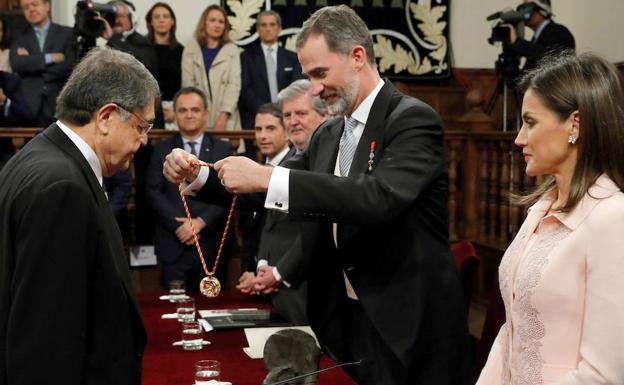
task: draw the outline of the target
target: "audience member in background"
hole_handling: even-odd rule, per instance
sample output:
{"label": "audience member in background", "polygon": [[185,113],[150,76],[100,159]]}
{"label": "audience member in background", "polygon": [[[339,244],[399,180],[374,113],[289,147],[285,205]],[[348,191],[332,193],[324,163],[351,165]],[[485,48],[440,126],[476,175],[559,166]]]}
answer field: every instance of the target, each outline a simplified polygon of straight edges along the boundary
{"label": "audience member in background", "polygon": [[0,127],[28,127],[33,122],[33,117],[23,92],[22,83],[20,77],[13,73],[0,70]]}
{"label": "audience member in background", "polygon": [[[283,122],[283,115],[278,105],[269,103],[259,107],[255,120],[255,138],[260,153],[264,159],[263,164],[275,166],[295,153],[289,148],[287,135]],[[246,293],[253,293],[253,282],[258,266],[258,251],[262,229],[265,218],[265,209],[251,213],[239,212],[239,228],[243,234],[243,243],[241,259],[241,269],[242,273],[237,288]]]}
{"label": "audience member in background", "polygon": [[149,10],[145,18],[148,31],[148,39],[153,45],[156,53],[157,61],[157,68],[156,79],[158,80],[161,91],[161,97],[163,101],[163,108],[164,122],[172,124],[175,118],[172,107],[170,105],[174,95],[181,88],[181,66],[182,54],[184,47],[177,41],[175,33],[176,32],[177,20],[172,8],[167,3],[161,2],[157,2]]}
{"label": "audience member in background", "polygon": [[[290,221],[287,214],[267,209],[259,247],[257,276],[254,280],[254,292],[271,293],[272,302],[282,315],[295,324],[307,324],[307,271],[312,249],[302,247],[301,234],[308,231],[306,223]],[[278,100],[281,105],[286,129],[289,139],[294,145],[297,154],[306,149],[313,134],[321,123],[325,122],[327,110],[321,99],[312,95],[310,80],[302,79],[294,82],[279,93]]]}
{"label": "audience member in background", "polygon": [[526,163],[526,174],[530,176],[547,176],[542,184],[532,193],[519,199],[519,203],[532,206],[520,230],[503,257],[499,268],[500,290],[505,303],[506,319],[493,345],[487,362],[477,383],[481,385],[516,384],[544,384],[573,385],[624,384],[624,304],[622,300],[624,268],[624,174],[621,151],[624,146],[624,86],[616,68],[607,61],[592,54],[575,55],[569,54],[555,56],[542,61],[520,81],[520,90],[524,91],[522,110],[523,125],[514,141],[522,150]]}
{"label": "audience member in background", "polygon": [[288,136],[298,153],[304,151],[307,147],[313,134],[320,125],[327,119],[328,115],[327,108],[320,97],[313,95],[311,82],[306,79],[301,79],[294,82],[278,94],[278,100],[281,106],[284,118],[285,125]]}
{"label": "audience member in background", "polygon": [[109,1],[109,4],[113,4],[117,7],[115,22],[112,27],[103,19],[105,27],[102,37],[108,41],[107,45],[115,49],[128,53],[132,55],[145,65],[148,70],[155,76],[158,74],[158,66],[156,54],[154,47],[146,37],[138,33],[135,29],[135,24],[133,20],[133,16],[134,6],[122,0]]}
{"label": "audience member in background", "polygon": [[194,33],[194,37],[184,49],[182,60],[182,85],[196,87],[204,91],[208,99],[208,127],[218,130],[226,130],[240,129],[240,120],[237,105],[241,88],[241,73],[239,49],[229,39],[230,24],[224,9],[217,5],[210,5],[205,9],[200,18]]}
{"label": "audience member in background", "polygon": [[[276,103],[279,90],[283,89],[296,80],[302,78],[301,68],[295,53],[279,46],[278,39],[281,28],[281,16],[275,11],[268,10],[257,14],[256,29],[260,42],[246,49],[241,55],[241,92],[239,100],[242,128],[247,129],[253,128],[255,115],[259,106],[265,103]],[[247,154],[253,158],[255,154],[252,141],[246,141]]]}
{"label": "audience member in background", "polygon": [[33,123],[41,127],[45,127],[53,122],[56,103],[56,99],[71,72],[76,60],[76,38],[72,29],[52,22],[50,18],[50,0],[20,0],[20,4],[29,25],[20,30],[15,31],[12,37],[10,52],[10,61],[13,71],[22,78],[22,87],[30,110],[35,118]]}
{"label": "audience member in background", "polygon": [[9,44],[9,38],[7,22],[4,15],[0,15],[0,71],[11,72],[11,68],[9,58],[9,51],[10,53]]}
{"label": "audience member in background", "polygon": [[529,70],[535,66],[538,60],[545,56],[547,53],[555,51],[561,52],[570,49],[575,50],[575,41],[573,36],[567,27],[557,23],[552,20],[553,14],[550,0],[534,0],[530,1],[524,0],[524,2],[518,6],[518,10],[523,10],[530,13],[530,17],[524,25],[534,31],[533,38],[529,41],[524,39],[518,38],[518,34],[515,28],[512,24],[506,24],[510,29],[510,50],[527,59],[522,69],[525,71]]}
{"label": "audience member in background", "polygon": [[131,193],[132,187],[132,174],[130,169],[120,171],[109,177],[104,177],[103,182],[103,186],[108,198],[109,205],[114,215],[123,237],[126,242],[128,241],[127,236],[129,235],[128,216],[127,207]]}
{"label": "audience member in background", "polygon": [[[157,71],[157,64],[156,52],[153,46],[146,37],[138,33],[135,29],[135,24],[132,13],[134,6],[122,0],[109,1],[117,7],[115,23],[112,27],[103,19],[105,27],[102,37],[108,40],[107,46],[131,54],[138,60],[156,77]],[[135,172],[135,214],[135,242],[139,244],[151,244],[153,240],[153,225],[152,213],[146,201],[145,190],[147,169],[153,148],[149,140],[147,145],[139,150],[135,155],[133,161]],[[164,128],[164,120],[160,103],[156,108],[155,128]]]}
{"label": "audience member in background", "polygon": [[134,152],[145,143],[154,117],[154,105],[159,96],[157,82],[141,63],[128,54],[101,47],[92,49],[77,66],[59,95],[56,114],[59,120],[33,139],[9,161],[0,174],[0,347],[0,384],[42,384],[46,383],[140,385],[142,355],[146,341],[146,334],[134,292],[120,233],[112,215],[102,185],[102,178],[128,168]]}
{"label": "audience member in background", "polygon": [[[183,148],[197,156],[202,161],[212,163],[229,155],[231,150],[229,144],[204,132],[208,113],[206,96],[200,89],[190,87],[180,89],[174,98],[175,119],[181,133],[172,138],[163,140],[156,144],[150,163],[148,178],[147,198],[156,216],[155,252],[162,268],[165,286],[172,280],[185,280],[187,289],[198,290],[200,280],[205,276],[186,216],[177,186],[167,182],[162,173],[164,158],[173,148]],[[186,198],[207,266],[211,268],[214,262],[227,216],[227,208],[197,201],[191,197]],[[227,255],[220,261],[217,277],[224,283],[226,277]]]}
{"label": "audience member in background", "polygon": [[[32,122],[33,117],[30,111],[22,90],[20,78],[15,74],[0,70],[0,127],[28,127]],[[15,152],[12,138],[0,138],[0,169]]]}

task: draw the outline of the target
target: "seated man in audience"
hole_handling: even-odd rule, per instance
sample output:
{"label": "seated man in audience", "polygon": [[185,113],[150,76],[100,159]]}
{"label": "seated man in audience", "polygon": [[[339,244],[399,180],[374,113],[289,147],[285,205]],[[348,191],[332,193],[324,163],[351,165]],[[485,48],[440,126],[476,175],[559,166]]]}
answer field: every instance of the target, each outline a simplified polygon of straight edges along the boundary
{"label": "seated man in audience", "polygon": [[72,29],[52,22],[50,18],[50,0],[20,0],[20,4],[28,25],[21,30],[17,30],[13,36],[10,49],[10,63],[12,68],[22,79],[22,85],[28,106],[35,118],[34,124],[40,127],[45,127],[53,122],[56,103],[56,99],[71,72],[76,60],[76,38]]}
{"label": "seated man in audience", "polygon": [[[174,280],[184,280],[188,289],[197,290],[201,279],[205,276],[194,242],[190,225],[186,217],[181,198],[177,186],[167,182],[163,175],[162,169],[165,156],[174,148],[183,148],[198,157],[201,161],[213,163],[230,155],[230,148],[228,144],[204,132],[208,115],[206,95],[200,90],[193,87],[186,87],[177,92],[174,98],[174,115],[181,134],[172,138],[163,140],[156,144],[148,169],[147,188],[148,202],[154,211],[156,219],[156,229],[154,242],[156,255],[161,266],[165,285]],[[207,266],[211,269],[213,265],[228,211],[223,207],[197,201],[187,196],[187,202]],[[224,283],[227,261],[222,260],[216,275]]]}

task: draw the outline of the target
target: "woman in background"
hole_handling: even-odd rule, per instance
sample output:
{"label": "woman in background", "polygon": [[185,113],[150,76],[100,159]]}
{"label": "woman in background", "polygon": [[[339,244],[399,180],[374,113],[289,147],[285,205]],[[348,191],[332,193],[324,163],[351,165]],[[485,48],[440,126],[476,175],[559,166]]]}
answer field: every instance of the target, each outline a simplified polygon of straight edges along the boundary
{"label": "woman in background", "polygon": [[519,198],[519,203],[532,205],[525,221],[504,256],[499,269],[500,289],[505,303],[506,319],[493,345],[487,362],[478,381],[477,385],[524,384],[577,385],[624,384],[624,193],[624,172],[622,152],[624,145],[624,96],[623,85],[618,72],[612,64],[592,54],[566,55],[547,59],[523,77],[520,88],[525,91],[522,108],[523,123],[515,142],[522,150],[526,164],[526,173],[531,176],[548,175],[546,181],[532,194]]}
{"label": "woman in background", "polygon": [[199,88],[205,92],[209,100],[208,109],[209,113],[208,126],[217,130],[226,130],[240,129],[240,120],[237,105],[240,92],[241,77],[240,52],[237,46],[230,41],[229,37],[230,25],[224,9],[217,5],[211,5],[205,9],[200,18],[194,34],[194,38],[184,49],[182,60],[182,87],[193,86]]}
{"label": "woman in background", "polygon": [[146,23],[148,30],[148,38],[155,48],[158,60],[158,71],[156,76],[161,92],[162,100],[171,101],[176,92],[181,88],[181,66],[182,54],[184,47],[177,41],[175,33],[177,20],[172,8],[167,3],[161,2],[156,2],[150,9],[146,15]]}

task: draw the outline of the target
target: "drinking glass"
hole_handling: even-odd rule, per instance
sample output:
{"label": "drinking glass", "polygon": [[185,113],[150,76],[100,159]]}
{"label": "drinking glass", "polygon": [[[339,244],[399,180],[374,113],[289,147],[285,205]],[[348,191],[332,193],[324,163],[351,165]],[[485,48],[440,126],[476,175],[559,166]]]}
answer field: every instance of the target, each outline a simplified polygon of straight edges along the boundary
{"label": "drinking glass", "polygon": [[187,322],[191,322],[195,320],[195,303],[194,299],[190,297],[187,297],[182,299],[177,302],[177,311],[178,321],[185,323]]}
{"label": "drinking glass", "polygon": [[205,385],[209,384],[209,381],[214,380],[219,381],[221,369],[220,368],[220,362],[215,360],[202,360],[195,363],[195,385]]}
{"label": "drinking glass", "polygon": [[203,345],[203,339],[201,326],[198,321],[190,321],[182,324],[182,341],[184,350],[189,350],[193,351],[202,349]]}

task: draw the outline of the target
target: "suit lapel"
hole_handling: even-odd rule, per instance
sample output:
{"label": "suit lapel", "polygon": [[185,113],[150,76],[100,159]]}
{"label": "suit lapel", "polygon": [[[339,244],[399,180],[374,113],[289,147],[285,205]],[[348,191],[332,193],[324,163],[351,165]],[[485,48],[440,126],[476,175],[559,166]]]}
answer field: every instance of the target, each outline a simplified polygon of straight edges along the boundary
{"label": "suit lapel", "polygon": [[318,128],[320,134],[317,146],[317,153],[318,155],[311,159],[312,165],[312,169],[316,171],[320,171],[333,174],[337,157],[340,138],[344,127],[344,118],[338,117],[328,121]]}
{"label": "suit lapel", "polygon": [[43,52],[51,52],[53,51],[50,46],[54,41],[55,36],[56,32],[56,26],[55,24],[51,22],[45,39],[43,48]]}
{"label": "suit lapel", "polygon": [[204,133],[201,145],[198,156],[199,159],[205,162],[209,162],[211,163],[215,161],[212,151],[213,145],[213,139],[211,135]]}
{"label": "suit lapel", "polygon": [[375,161],[380,155],[381,145],[381,141],[383,137],[384,126],[386,115],[390,105],[391,97],[395,90],[392,84],[386,80],[386,82],[379,92],[372,105],[364,130],[357,147],[350,169],[349,174],[354,176],[368,171],[368,161],[372,146],[371,143],[375,141]]}
{"label": "suit lapel", "polygon": [[267,90],[269,89],[269,85],[268,80],[266,63],[264,53],[262,47],[259,43],[255,48],[255,52],[254,53],[256,57],[255,63],[257,63],[258,67],[256,70],[256,74],[258,74],[263,83],[264,88]]}

